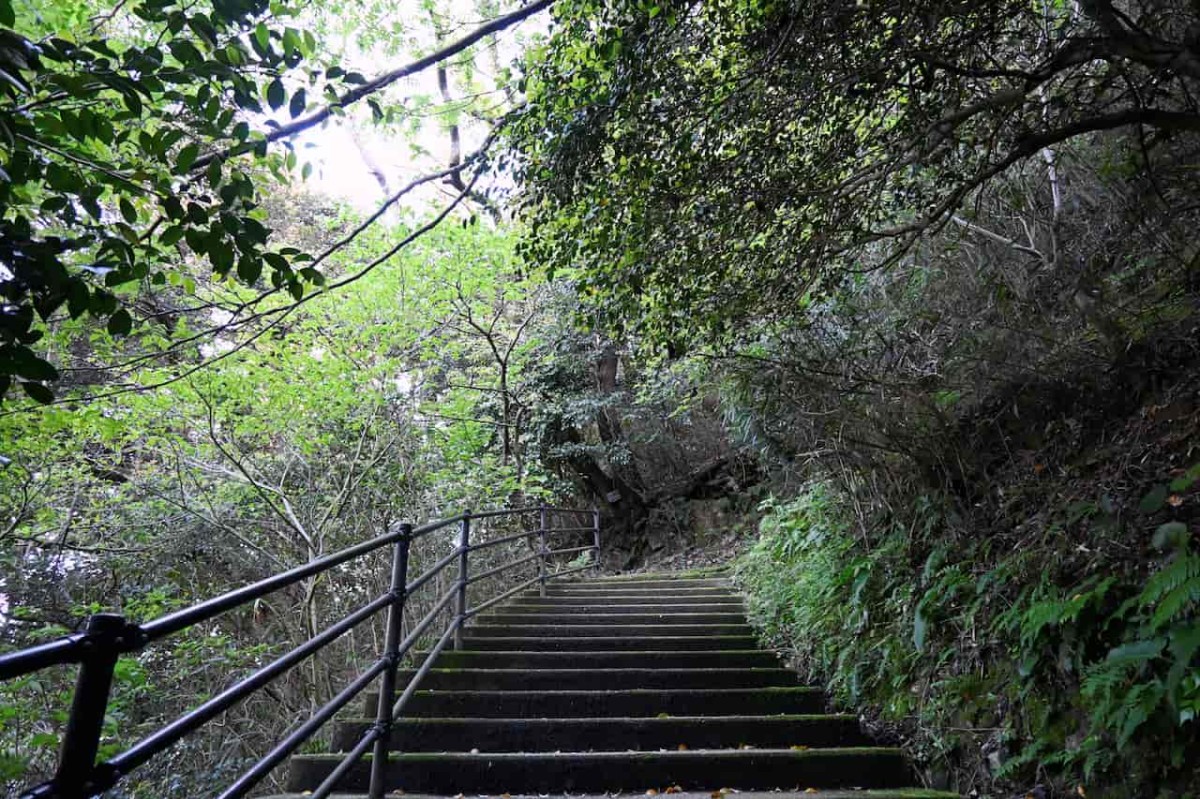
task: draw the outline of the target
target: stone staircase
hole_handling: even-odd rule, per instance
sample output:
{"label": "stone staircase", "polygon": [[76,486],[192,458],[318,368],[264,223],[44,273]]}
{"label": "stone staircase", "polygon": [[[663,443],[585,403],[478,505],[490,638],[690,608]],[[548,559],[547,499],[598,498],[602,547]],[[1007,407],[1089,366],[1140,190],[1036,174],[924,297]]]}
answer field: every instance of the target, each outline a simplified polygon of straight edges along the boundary
{"label": "stone staircase", "polygon": [[[934,799],[953,795],[911,788],[915,781],[899,750],[875,745],[862,733],[854,716],[828,714],[821,690],[798,685],[795,674],[780,667],[775,654],[759,648],[745,617],[742,602],[723,577],[659,574],[548,585],[545,596],[526,593],[470,625],[463,650],[443,653],[392,732],[388,790],[398,794],[470,795],[620,793],[673,793],[780,790],[834,797]],[[292,758],[287,790],[298,793],[313,790],[341,759],[337,754],[312,754]],[[370,722],[377,696],[366,695],[363,718],[342,720],[335,731],[334,750],[351,748]],[[338,790],[350,794],[365,794],[370,772],[369,758],[351,770]]]}

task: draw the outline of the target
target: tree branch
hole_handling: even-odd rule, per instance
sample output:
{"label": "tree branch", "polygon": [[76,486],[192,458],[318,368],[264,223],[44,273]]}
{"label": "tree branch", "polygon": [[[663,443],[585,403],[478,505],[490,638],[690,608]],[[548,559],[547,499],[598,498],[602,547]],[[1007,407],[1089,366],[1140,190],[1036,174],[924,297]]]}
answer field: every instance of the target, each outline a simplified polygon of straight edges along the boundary
{"label": "tree branch", "polygon": [[459,53],[486,37],[504,30],[549,7],[555,0],[534,0],[536,1],[479,27],[454,42],[408,64],[386,73],[344,94],[335,101],[326,105],[317,111],[267,132],[262,140],[242,143],[218,152],[210,153],[199,158],[194,162],[190,171],[194,173],[201,172],[215,160],[223,160],[251,151],[263,141],[270,143],[291,137],[316,126],[330,118],[336,110],[345,108],[362,99],[383,89],[399,80],[422,71]]}

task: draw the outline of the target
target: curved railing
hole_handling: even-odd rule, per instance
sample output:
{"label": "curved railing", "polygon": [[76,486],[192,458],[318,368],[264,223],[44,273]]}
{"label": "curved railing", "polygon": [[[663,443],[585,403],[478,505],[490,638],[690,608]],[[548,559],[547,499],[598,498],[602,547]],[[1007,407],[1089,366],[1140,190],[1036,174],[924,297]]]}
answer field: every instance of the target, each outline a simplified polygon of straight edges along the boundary
{"label": "curved railing", "polygon": [[[311,799],[326,798],[343,775],[373,748],[369,797],[383,797],[390,728],[447,644],[461,647],[463,629],[470,618],[528,587],[599,565],[600,526],[598,510],[543,507],[464,513],[422,525],[401,524],[397,530],[138,626],[117,614],[90,615],[82,631],[47,643],[0,656],[0,680],[17,678],[51,666],[79,664],[76,685],[54,777],[22,794],[22,799],[84,799],[111,789],[120,779],[382,610],[389,609],[384,647],[381,656],[277,744],[220,794],[220,799],[241,798],[375,680],[380,680],[376,719],[320,787],[311,793]],[[329,627],[108,760],[96,763],[101,733],[118,658],[304,580],[389,546],[393,548],[390,589]],[[460,534],[455,549],[413,580],[408,577],[409,545],[430,533],[457,525]],[[459,575],[427,614],[401,640],[405,600],[455,562]],[[451,602],[455,612],[401,694],[394,700],[399,664]],[[537,536],[534,554],[473,575],[469,571],[471,552]],[[536,560],[538,575],[472,607],[468,603],[470,585]],[[475,544],[470,542],[472,521],[507,516],[521,517],[537,515],[537,528]],[[549,550],[546,537],[553,533],[592,533],[591,545]],[[547,565],[552,557],[591,551],[592,563],[551,573]],[[587,526],[549,528],[549,514],[578,514],[587,517]]]}

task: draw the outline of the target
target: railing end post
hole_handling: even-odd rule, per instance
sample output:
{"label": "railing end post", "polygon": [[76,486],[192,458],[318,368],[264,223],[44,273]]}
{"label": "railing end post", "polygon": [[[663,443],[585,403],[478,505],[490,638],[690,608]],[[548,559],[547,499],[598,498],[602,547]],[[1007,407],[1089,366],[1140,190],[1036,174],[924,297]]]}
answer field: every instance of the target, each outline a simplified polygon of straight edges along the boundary
{"label": "railing end post", "polygon": [[600,512],[598,506],[593,506],[592,511],[593,518],[594,550],[594,566],[596,573],[600,573],[601,569],[600,530]]}
{"label": "railing end post", "polygon": [[379,734],[375,740],[368,792],[369,799],[383,799],[391,729],[393,725],[392,700],[396,687],[397,675],[400,659],[398,652],[403,623],[409,555],[413,524],[405,522],[400,525],[400,535],[395,542],[389,590],[392,600],[388,615],[384,651],[381,658],[387,663],[380,677],[380,689],[375,726]]}
{"label": "railing end post", "polygon": [[543,501],[539,507],[538,573],[539,581],[539,597],[546,597],[547,570],[547,544],[548,508]]}
{"label": "railing end post", "polygon": [[88,616],[84,630],[88,647],[80,664],[69,717],[62,741],[58,766],[52,782],[53,794],[60,799],[82,799],[110,786],[100,786],[94,791],[97,774],[96,759],[116,664],[120,654],[128,648],[138,648],[125,640],[133,628],[122,614],[101,613]]}
{"label": "railing end post", "polygon": [[468,558],[470,546],[471,520],[472,516],[470,508],[464,512],[462,522],[460,523],[458,588],[457,589],[455,628],[453,636],[453,647],[456,651],[464,649],[464,628],[467,619],[468,605],[467,587],[469,565]]}

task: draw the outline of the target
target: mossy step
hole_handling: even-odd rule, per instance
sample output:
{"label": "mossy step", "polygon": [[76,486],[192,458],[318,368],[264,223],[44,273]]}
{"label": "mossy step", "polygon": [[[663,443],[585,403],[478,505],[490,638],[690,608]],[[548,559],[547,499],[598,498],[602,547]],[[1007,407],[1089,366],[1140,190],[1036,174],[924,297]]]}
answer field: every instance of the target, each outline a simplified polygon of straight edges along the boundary
{"label": "mossy step", "polygon": [[677,625],[702,624],[734,624],[743,626],[747,624],[745,614],[738,612],[701,612],[613,613],[598,610],[593,613],[564,613],[553,611],[531,612],[506,609],[478,617],[478,624],[534,625],[656,625],[661,629],[670,629]]}
{"label": "mossy step", "polygon": [[[639,718],[518,719],[406,719],[396,722],[389,742],[392,748],[403,751],[479,751],[490,752],[676,750],[681,744],[689,749],[736,749],[743,745],[766,748],[863,746],[870,743],[853,715],[800,715],[754,716],[741,715],[720,717],[686,716]],[[338,723],[332,744],[335,751],[349,751],[374,720],[364,718]]]}
{"label": "mossy step", "polygon": [[[766,668],[778,666],[780,660],[772,653],[755,649],[716,651],[667,651],[655,650],[633,651],[483,651],[474,650],[444,651],[435,663],[439,668],[500,668],[504,669],[619,668]],[[416,652],[416,663],[422,663],[427,652]]]}
{"label": "mossy step", "polygon": [[746,623],[728,624],[673,624],[668,627],[661,624],[614,624],[600,625],[575,623],[542,625],[470,623],[467,628],[472,636],[487,637],[536,638],[541,637],[620,637],[632,639],[652,639],[663,637],[665,633],[671,636],[753,636],[752,628]]}
{"label": "mossy step", "polygon": [[482,636],[468,626],[463,648],[492,651],[643,651],[648,650],[695,651],[745,650],[755,648],[757,641],[752,635],[718,636],[682,636],[630,637],[622,635],[609,637],[587,636],[546,636],[528,637]]}
{"label": "mossy step", "polygon": [[[433,668],[422,680],[420,688],[430,690],[611,690],[641,688],[744,688],[798,685],[798,677],[793,671],[777,668],[703,668],[681,669],[645,668],[478,669],[468,668]],[[407,686],[416,670],[402,670],[398,676],[400,686]]]}
{"label": "mossy step", "polygon": [[[899,749],[867,747],[796,750],[762,749],[655,752],[531,753],[401,753],[390,756],[386,768],[386,790],[421,791],[445,794],[492,792],[556,792],[640,790],[671,785],[693,790],[759,789],[783,786],[791,788],[894,788],[912,785],[909,774]],[[340,755],[295,756],[290,766],[287,791],[313,790],[341,761]],[[370,758],[364,758],[349,770],[340,787],[344,790],[364,790],[369,782]]]}
{"label": "mossy step", "polygon": [[[570,718],[603,717],[710,716],[797,714],[822,713],[825,705],[823,693],[815,688],[795,686],[727,689],[670,689],[461,691],[457,690],[416,690],[403,710],[401,716],[429,718]],[[363,709],[364,714],[373,714],[377,706],[378,692],[365,693]]]}

